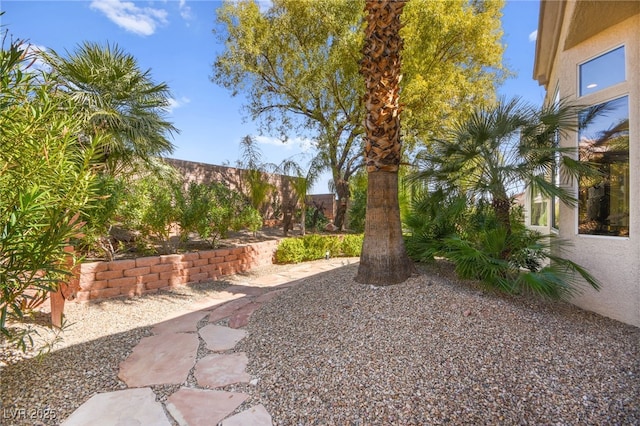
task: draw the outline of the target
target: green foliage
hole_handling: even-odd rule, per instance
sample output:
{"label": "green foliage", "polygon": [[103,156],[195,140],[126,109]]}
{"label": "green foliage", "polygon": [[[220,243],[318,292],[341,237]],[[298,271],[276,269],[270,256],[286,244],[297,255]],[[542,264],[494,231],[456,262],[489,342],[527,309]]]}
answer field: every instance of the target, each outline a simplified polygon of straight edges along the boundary
{"label": "green foliage", "polygon": [[74,51],[63,57],[52,50],[42,53],[44,61],[51,67],[61,93],[66,94],[78,107],[76,114],[77,119],[83,123],[84,133],[90,135],[100,132],[106,135],[102,140],[100,160],[105,164],[110,174],[117,174],[137,161],[147,162],[153,158],[173,151],[173,145],[168,138],[178,130],[166,119],[171,96],[168,86],[164,83],[154,83],[150,70],[142,71],[135,58],[116,45],[103,46],[96,43],[84,42]]}
{"label": "green foliage", "polygon": [[125,190],[126,184],[122,179],[118,179],[106,174],[100,174],[97,179],[96,186],[96,197],[86,206],[83,218],[85,225],[82,238],[78,242],[76,248],[81,252],[94,252],[98,255],[104,256],[109,260],[113,260],[118,248],[113,243],[110,236],[110,232],[114,222],[114,217],[125,195]]}
{"label": "green foliage", "polygon": [[95,176],[92,166],[96,147],[101,143],[100,138],[82,138],[81,128],[73,117],[75,105],[67,99],[57,96],[49,76],[45,74],[37,74],[29,68],[35,59],[27,50],[27,46],[16,41],[6,45],[3,37],[0,59],[0,173],[0,333],[23,350],[34,343],[29,329],[15,327],[15,322],[24,320],[70,273],[73,263],[63,249],[80,231],[82,224],[79,218],[82,211],[95,197]]}
{"label": "green foliage", "polygon": [[255,233],[262,225],[262,218],[258,211],[248,204],[241,195],[231,190],[221,183],[201,184],[191,182],[186,191],[176,191],[176,197],[177,221],[181,229],[181,238],[183,242],[187,241],[191,232],[197,232],[201,238],[210,242],[211,246],[215,248],[216,240],[226,237],[229,228],[236,231],[246,228]]}
{"label": "green foliage", "polygon": [[329,222],[329,221],[324,214],[321,208],[318,207],[318,206],[312,205],[306,207],[305,222],[305,228],[307,229],[318,230],[323,229]]}
{"label": "green foliage", "polygon": [[280,241],[275,255],[276,263],[299,263],[305,261],[306,252],[304,242],[301,238],[287,238]]}
{"label": "green foliage", "polygon": [[496,218],[491,206],[485,203],[468,204],[463,196],[446,196],[442,191],[426,194],[413,203],[413,210],[406,223],[412,233],[407,238],[407,250],[411,257],[420,261],[430,261],[437,257],[444,257],[453,262],[457,273],[461,278],[478,280],[490,288],[510,293],[533,293],[544,297],[565,299],[579,292],[582,284],[575,276],[580,276],[590,285],[597,289],[599,284],[584,268],[551,252],[551,240],[560,250],[564,244],[562,240],[527,229],[522,223],[519,210],[515,210],[511,217],[511,233],[507,231]]}
{"label": "green foliage", "polygon": [[153,242],[160,242],[165,253],[175,252],[176,248],[171,242],[170,238],[172,229],[172,224],[178,220],[178,212],[175,206],[176,193],[180,191],[180,182],[176,175],[172,173],[172,169],[167,168],[165,176],[157,173],[150,173],[133,180],[128,184],[123,202],[120,206],[119,213],[126,227],[138,231],[143,239]]}
{"label": "green foliage", "polygon": [[367,198],[367,173],[363,170],[359,170],[351,180],[350,185],[351,199],[348,217],[348,230],[355,232],[364,232]]}
{"label": "green foliage", "polygon": [[363,234],[352,234],[348,235],[345,235],[342,239],[340,251],[344,256],[349,257],[359,257],[361,253],[363,242]]}
{"label": "green foliage", "polygon": [[362,247],[363,235],[347,235],[343,237],[338,236],[314,234],[310,234],[302,237],[283,239],[279,244],[276,253],[276,263],[296,263],[326,258],[327,252],[330,257],[359,256]]}
{"label": "green foliage", "polygon": [[[413,212],[406,221],[412,232],[406,243],[410,255],[419,260],[428,260],[436,256],[443,256],[453,261],[460,276],[480,280],[491,287],[510,292],[532,292],[548,297],[565,298],[578,291],[581,283],[573,277],[578,275],[594,288],[599,288],[599,283],[580,266],[552,253],[547,242],[554,237],[540,235],[523,227],[522,209],[514,209],[512,197],[515,189],[527,185],[547,197],[554,196],[567,204],[575,204],[575,197],[551,177],[558,166],[567,177],[595,173],[591,167],[571,160],[575,150],[556,146],[557,135],[575,130],[578,108],[563,101],[554,106],[535,108],[516,99],[502,100],[492,107],[479,107],[467,119],[454,123],[447,138],[435,140],[430,150],[420,153],[422,170],[413,176],[411,180],[432,191],[414,203]],[[560,250],[564,243],[558,239],[555,244]]]}
{"label": "green foliage", "polygon": [[[364,106],[362,102],[365,87],[359,69],[364,36],[364,1],[322,0],[302,2],[298,0],[278,0],[265,12],[253,1],[243,0],[225,3],[217,11],[217,24],[214,31],[226,48],[215,59],[212,81],[226,88],[234,95],[244,94],[246,111],[251,118],[261,120],[262,130],[281,135],[283,140],[293,131],[314,141],[317,162],[331,171],[340,206],[349,199],[349,182],[356,171],[362,167]],[[405,139],[411,146],[441,132],[451,119],[468,114],[473,105],[486,103],[493,99],[496,86],[503,78],[500,14],[503,1],[470,2],[461,0],[445,1],[411,0],[404,9],[404,44],[401,101],[405,106],[403,116]]]}

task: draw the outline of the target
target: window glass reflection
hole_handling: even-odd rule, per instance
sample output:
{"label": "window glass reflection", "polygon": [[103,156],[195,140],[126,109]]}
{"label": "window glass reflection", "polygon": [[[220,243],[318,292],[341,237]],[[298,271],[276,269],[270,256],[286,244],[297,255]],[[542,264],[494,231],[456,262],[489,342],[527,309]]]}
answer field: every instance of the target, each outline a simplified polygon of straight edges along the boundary
{"label": "window glass reflection", "polygon": [[625,57],[624,46],[622,46],[580,65],[580,97],[603,89],[618,83],[625,81]]}
{"label": "window glass reflection", "polygon": [[597,164],[600,176],[581,176],[579,184],[579,234],[586,234],[621,236],[629,236],[629,131],[628,98],[627,96],[585,109],[580,115],[579,146],[580,161],[587,161]]}

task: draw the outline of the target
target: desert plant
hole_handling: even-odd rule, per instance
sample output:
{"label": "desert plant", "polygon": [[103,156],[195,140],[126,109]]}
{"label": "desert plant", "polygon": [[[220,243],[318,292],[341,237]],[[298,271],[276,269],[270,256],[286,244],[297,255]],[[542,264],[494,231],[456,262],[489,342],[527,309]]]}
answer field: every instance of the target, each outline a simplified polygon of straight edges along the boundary
{"label": "desert plant", "polygon": [[35,71],[30,67],[36,59],[26,44],[19,41],[8,42],[5,32],[0,53],[0,158],[0,334],[24,350],[33,344],[32,331],[22,323],[36,307],[69,276],[74,265],[63,248],[81,231],[80,213],[94,197],[95,177],[92,166],[101,137],[85,138],[80,144],[81,128],[73,117],[76,106],[70,100],[55,96],[54,86],[47,74]]}
{"label": "desert plant", "polygon": [[363,234],[351,234],[343,236],[341,243],[340,251],[343,256],[350,257],[359,257],[361,253],[363,240]]}

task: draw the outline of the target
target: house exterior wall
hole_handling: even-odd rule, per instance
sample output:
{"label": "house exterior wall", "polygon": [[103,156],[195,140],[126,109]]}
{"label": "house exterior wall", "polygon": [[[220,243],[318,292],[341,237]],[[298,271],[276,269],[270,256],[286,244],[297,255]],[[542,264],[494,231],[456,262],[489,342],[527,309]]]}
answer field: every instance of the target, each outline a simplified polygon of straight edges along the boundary
{"label": "house exterior wall", "polygon": [[[594,22],[598,20],[590,6],[572,2],[562,2],[563,12],[561,25],[555,28],[554,41],[547,44],[548,50],[537,48],[535,78],[546,86],[547,94],[546,102],[552,103],[558,90],[561,98],[566,98],[580,105],[592,106],[624,96],[628,96],[629,106],[629,145],[630,190],[629,235],[622,237],[588,235],[578,234],[578,208],[560,204],[558,237],[571,243],[564,255],[587,269],[603,284],[599,292],[586,287],[582,294],[573,298],[571,302],[583,308],[626,323],[640,327],[640,15],[636,11],[594,34],[589,34],[581,37],[579,33],[580,23],[576,22],[577,17]],[[625,46],[626,81],[584,96],[579,96],[579,65],[621,45]],[[579,139],[575,132],[561,139],[561,146],[576,148]],[[550,25],[544,26],[550,18],[541,15],[538,36],[540,41],[541,31],[551,31]],[[573,181],[570,187],[577,195],[577,182]],[[615,2],[608,2],[608,7],[616,8]],[[593,26],[583,25],[592,32]],[[558,8],[558,2],[550,7]],[[544,5],[541,10],[544,15]]]}

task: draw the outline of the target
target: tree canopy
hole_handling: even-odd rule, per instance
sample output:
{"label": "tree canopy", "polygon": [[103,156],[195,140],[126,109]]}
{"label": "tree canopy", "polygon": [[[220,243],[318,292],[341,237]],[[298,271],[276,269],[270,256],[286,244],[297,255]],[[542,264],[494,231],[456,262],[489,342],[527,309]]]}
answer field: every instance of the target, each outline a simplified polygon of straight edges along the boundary
{"label": "tree canopy", "polygon": [[[230,90],[233,95],[243,94],[246,98],[245,112],[250,118],[258,121],[263,131],[280,135],[284,140],[293,133],[304,134],[314,139],[317,154],[331,171],[340,206],[349,197],[348,180],[362,165],[364,107],[362,102],[364,83],[358,71],[364,36],[364,1],[319,0],[315,1],[275,0],[270,8],[263,12],[253,0],[227,1],[218,10],[218,24],[214,30],[226,48],[216,56],[212,81]],[[470,110],[473,104],[491,99],[503,74],[500,20],[501,1],[473,1],[455,0],[439,2],[415,0],[407,3],[402,36],[405,40],[404,65],[401,98],[405,111],[404,134],[410,136],[410,141],[425,140],[445,126],[447,121]],[[339,210],[336,221],[343,219]]]}

